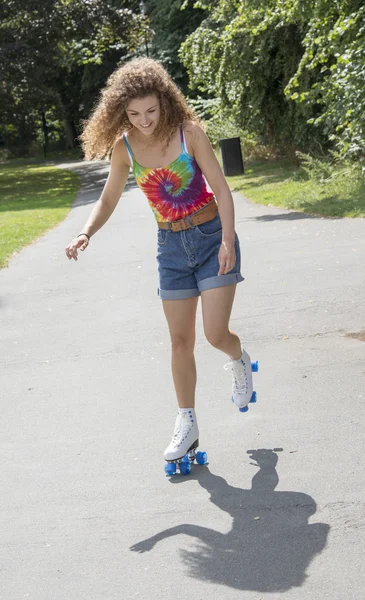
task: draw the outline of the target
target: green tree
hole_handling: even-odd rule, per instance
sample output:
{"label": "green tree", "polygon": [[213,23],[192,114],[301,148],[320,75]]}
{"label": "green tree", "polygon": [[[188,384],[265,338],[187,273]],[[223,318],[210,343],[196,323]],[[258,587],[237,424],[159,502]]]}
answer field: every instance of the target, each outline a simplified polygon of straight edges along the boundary
{"label": "green tree", "polygon": [[295,101],[299,106],[311,107],[320,106],[320,114],[315,118],[311,118],[309,122],[322,129],[329,139],[334,142],[341,155],[348,157],[354,156],[364,157],[365,133],[365,8],[362,1],[354,0],[336,4],[324,1],[317,3],[316,10],[313,12],[303,44],[305,51],[295,74],[288,84],[285,91],[288,98]]}
{"label": "green tree", "polygon": [[281,146],[297,147],[304,149],[327,146],[334,142],[346,153],[359,152],[364,140],[364,28],[364,9],[359,0],[346,0],[340,3],[329,0],[221,0],[217,2],[206,2],[200,0],[194,6],[206,9],[210,14],[182,45],[181,56],[189,74],[191,87],[218,99],[220,108],[229,111],[240,127],[259,134],[268,142]]}
{"label": "green tree", "polygon": [[152,57],[162,62],[176,83],[184,93],[188,93],[188,86],[189,80],[186,69],[182,63],[178,53],[180,47],[185,38],[199,26],[206,14],[206,10],[194,8],[194,0],[145,0],[146,13],[148,17],[150,26],[153,32],[153,36],[149,45],[149,50]]}
{"label": "green tree", "polygon": [[[105,80],[122,58],[139,47],[146,25],[145,18],[131,9],[137,2],[124,2],[122,9],[119,1],[105,3],[101,0],[30,0],[25,4],[20,0],[9,0],[6,6],[1,6],[2,19],[0,26],[1,87],[0,132],[7,146],[17,147],[21,143],[24,151],[37,136],[37,125],[41,126],[44,141],[46,145],[49,131],[47,121],[49,117],[56,123],[57,119],[63,123],[64,134],[68,147],[74,147],[80,120],[86,116],[100,88],[101,79]],[[26,130],[27,136],[21,135]]]}

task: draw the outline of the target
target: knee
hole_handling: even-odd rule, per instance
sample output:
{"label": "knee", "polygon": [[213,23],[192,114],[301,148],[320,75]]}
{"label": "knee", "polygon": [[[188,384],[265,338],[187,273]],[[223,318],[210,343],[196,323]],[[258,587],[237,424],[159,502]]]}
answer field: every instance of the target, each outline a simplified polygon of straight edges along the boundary
{"label": "knee", "polygon": [[195,341],[194,336],[178,333],[180,334],[175,334],[171,335],[171,346],[173,351],[179,353],[185,354],[193,351]]}
{"label": "knee", "polygon": [[214,329],[206,329],[205,332],[206,338],[209,343],[214,347],[218,349],[222,348],[225,344],[227,340],[228,331],[220,329],[212,328]]}

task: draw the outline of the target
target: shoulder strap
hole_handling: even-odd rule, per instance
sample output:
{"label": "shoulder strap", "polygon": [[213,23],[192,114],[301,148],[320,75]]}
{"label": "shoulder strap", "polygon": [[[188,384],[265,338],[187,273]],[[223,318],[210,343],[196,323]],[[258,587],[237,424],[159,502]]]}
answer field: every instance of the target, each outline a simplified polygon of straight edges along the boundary
{"label": "shoulder strap", "polygon": [[180,133],[182,148],[185,153],[188,153],[187,148],[184,131],[183,129],[183,125],[181,125],[180,129]]}
{"label": "shoulder strap", "polygon": [[127,138],[127,134],[123,133],[123,137],[128,153],[131,165],[133,168],[133,165],[134,159],[132,150]]}

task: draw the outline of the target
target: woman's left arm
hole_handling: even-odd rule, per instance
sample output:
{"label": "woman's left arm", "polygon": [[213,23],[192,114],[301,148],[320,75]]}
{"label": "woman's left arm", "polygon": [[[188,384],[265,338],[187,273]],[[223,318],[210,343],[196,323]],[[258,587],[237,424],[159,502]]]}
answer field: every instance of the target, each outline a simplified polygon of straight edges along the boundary
{"label": "woman's left arm", "polygon": [[217,200],[222,226],[222,243],[219,255],[219,263],[220,267],[218,275],[228,273],[234,266],[236,261],[235,248],[235,225],[234,206],[231,192],[222,171],[209,140],[202,128],[196,123],[191,123],[186,129],[187,137],[190,141],[194,156]]}

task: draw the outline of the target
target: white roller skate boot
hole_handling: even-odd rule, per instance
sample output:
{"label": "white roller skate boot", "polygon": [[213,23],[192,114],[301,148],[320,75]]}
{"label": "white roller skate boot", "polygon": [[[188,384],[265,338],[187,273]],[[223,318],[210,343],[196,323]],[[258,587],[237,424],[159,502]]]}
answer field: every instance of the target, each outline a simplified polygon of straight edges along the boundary
{"label": "white roller skate boot", "polygon": [[175,422],[175,428],[173,437],[169,445],[164,452],[164,457],[166,461],[176,461],[183,458],[189,451],[198,447],[199,443],[199,432],[195,414],[195,410],[193,408],[189,409],[179,409],[179,412]]}
{"label": "white roller skate boot", "polygon": [[232,400],[240,410],[247,406],[253,397],[253,391],[252,370],[250,357],[244,350],[241,357],[239,360],[232,360],[224,366],[225,370],[231,369],[232,373]]}

